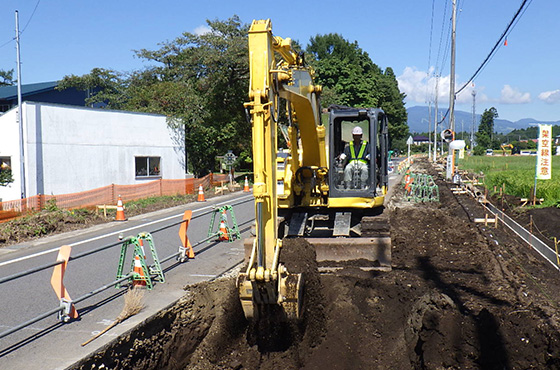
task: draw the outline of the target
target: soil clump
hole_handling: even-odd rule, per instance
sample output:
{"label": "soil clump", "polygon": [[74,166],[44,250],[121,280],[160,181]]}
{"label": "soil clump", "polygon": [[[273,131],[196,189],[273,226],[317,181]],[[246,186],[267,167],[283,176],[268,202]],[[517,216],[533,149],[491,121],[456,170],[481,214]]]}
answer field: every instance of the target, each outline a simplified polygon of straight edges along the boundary
{"label": "soil clump", "polygon": [[465,194],[455,195],[430,164],[421,160],[414,163],[413,172],[433,174],[440,189],[440,202],[424,203],[406,202],[402,187],[398,188],[386,211],[390,215],[392,244],[392,270],[388,272],[365,271],[349,266],[333,274],[318,274],[313,248],[302,239],[286,240],[283,255],[290,271],[304,273],[306,284],[303,320],[298,323],[267,322],[250,323],[245,320],[235,287],[235,276],[187,287],[187,294],[177,304],[147,320],[144,324],[114,341],[92,356],[75,365],[73,369],[267,369],[559,369],[560,365],[559,278],[559,272],[502,226],[476,226],[472,219],[484,216],[484,209],[475,199]]}

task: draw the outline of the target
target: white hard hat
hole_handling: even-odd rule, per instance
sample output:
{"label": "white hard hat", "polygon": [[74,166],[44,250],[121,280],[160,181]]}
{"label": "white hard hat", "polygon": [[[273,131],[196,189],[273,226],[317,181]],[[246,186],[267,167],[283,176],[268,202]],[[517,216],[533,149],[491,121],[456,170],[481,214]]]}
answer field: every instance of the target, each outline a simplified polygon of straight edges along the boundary
{"label": "white hard hat", "polygon": [[355,127],[354,127],[352,131],[352,135],[362,135],[363,133],[362,128],[357,126]]}

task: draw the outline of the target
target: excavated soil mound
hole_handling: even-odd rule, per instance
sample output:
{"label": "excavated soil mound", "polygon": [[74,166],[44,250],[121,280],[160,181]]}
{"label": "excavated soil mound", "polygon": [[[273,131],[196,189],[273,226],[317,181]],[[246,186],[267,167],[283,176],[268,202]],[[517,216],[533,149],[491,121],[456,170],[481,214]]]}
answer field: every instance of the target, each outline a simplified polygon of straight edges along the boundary
{"label": "excavated soil mound", "polygon": [[[300,323],[265,322],[247,323],[236,294],[234,277],[187,287],[187,294],[179,303],[157,315],[73,368],[78,369],[423,369],[560,369],[559,273],[528,247],[500,227],[476,226],[471,219],[484,216],[482,207],[467,195],[454,195],[446,184],[438,180],[441,201],[437,203],[405,203],[400,188],[386,211],[390,214],[393,249],[392,272],[366,272],[349,266],[335,274],[319,275],[313,248],[303,240],[286,241],[283,256],[290,270],[303,272],[306,280],[304,316]],[[429,164],[419,161],[412,170],[437,175]]]}

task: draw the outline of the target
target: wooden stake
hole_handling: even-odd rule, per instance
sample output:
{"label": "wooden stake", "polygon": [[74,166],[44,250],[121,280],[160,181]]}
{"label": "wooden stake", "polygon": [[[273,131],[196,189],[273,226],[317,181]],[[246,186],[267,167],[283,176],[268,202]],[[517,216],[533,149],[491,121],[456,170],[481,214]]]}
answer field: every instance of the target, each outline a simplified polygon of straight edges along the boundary
{"label": "wooden stake", "polygon": [[560,266],[560,259],[558,253],[558,244],[557,239],[558,238],[554,237],[555,248],[556,252],[557,262],[558,266]]}

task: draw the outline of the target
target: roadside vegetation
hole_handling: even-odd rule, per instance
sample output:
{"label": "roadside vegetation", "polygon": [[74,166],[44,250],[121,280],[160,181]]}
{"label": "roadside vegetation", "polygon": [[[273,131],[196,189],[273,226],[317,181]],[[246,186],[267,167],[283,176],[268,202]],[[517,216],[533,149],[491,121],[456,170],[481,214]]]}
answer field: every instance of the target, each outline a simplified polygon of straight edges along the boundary
{"label": "roadside vegetation", "polygon": [[[116,210],[107,210],[107,217],[105,218],[102,210],[100,211],[93,207],[81,209],[66,210],[58,208],[55,201],[48,201],[45,209],[39,212],[17,218],[0,224],[0,248],[13,244],[19,243],[53,234],[61,233],[86,228],[98,224],[110,222],[114,219]],[[158,210],[172,207],[192,202],[196,199],[194,195],[178,195],[172,196],[152,197],[125,203],[125,211],[126,217],[130,217]]]}
{"label": "roadside vegetation", "polygon": [[[521,198],[530,198],[535,181],[535,176],[536,156],[504,156],[467,156],[459,161],[459,168],[464,169],[477,174],[483,173],[485,187],[492,191],[496,186],[496,190],[503,186],[503,191],[507,194]],[[560,161],[556,160],[558,158],[553,156],[552,165],[552,179],[548,180],[537,180],[537,198],[545,198],[542,207],[556,206],[560,208]]]}

